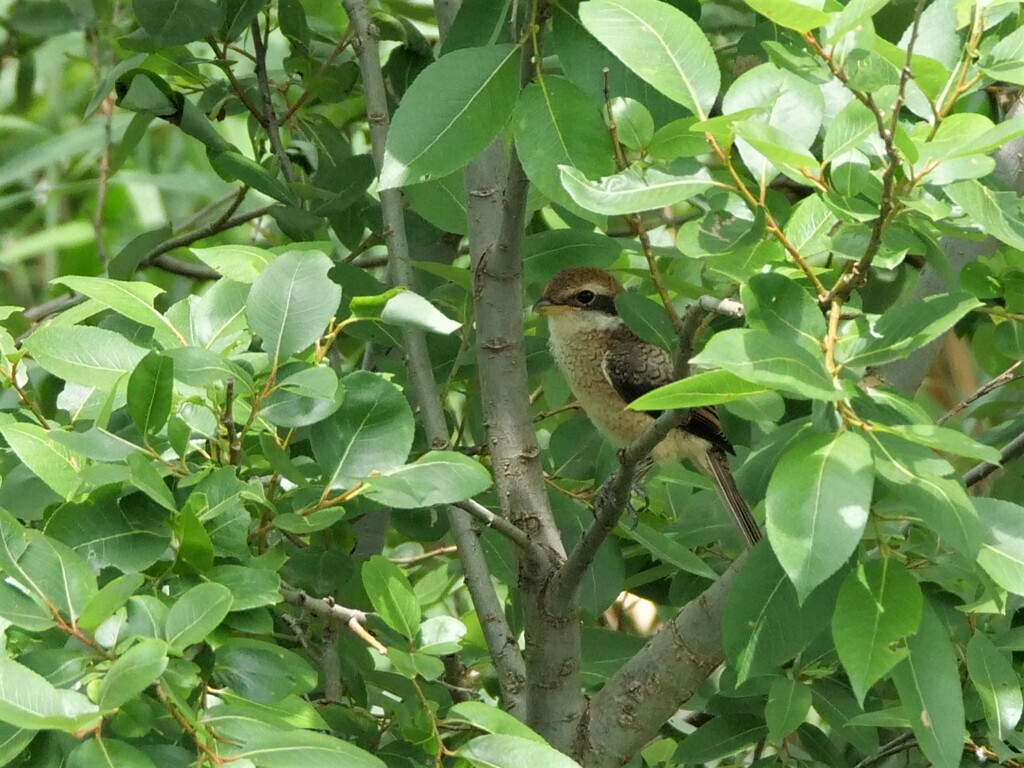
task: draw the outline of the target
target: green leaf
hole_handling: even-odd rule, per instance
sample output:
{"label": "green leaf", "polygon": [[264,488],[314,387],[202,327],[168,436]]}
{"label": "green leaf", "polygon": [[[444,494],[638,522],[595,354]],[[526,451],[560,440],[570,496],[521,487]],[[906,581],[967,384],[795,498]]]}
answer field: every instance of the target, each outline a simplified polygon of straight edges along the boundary
{"label": "green leaf", "polygon": [[562,185],[576,203],[587,210],[606,215],[620,215],[672,206],[682,202],[716,185],[706,168],[702,167],[690,174],[682,176],[666,173],[655,168],[642,169],[638,164],[614,175],[602,178],[595,182],[589,180],[578,170],[566,165],[558,165]]}
{"label": "green leaf", "polygon": [[982,60],[982,71],[994,79],[1020,85],[1024,84],[1024,28],[1019,28],[998,41]]}
{"label": "green leaf", "polygon": [[134,344],[120,334],[99,327],[85,326],[58,327],[53,325],[40,328],[26,339],[23,346],[41,367],[58,377],[70,382],[104,390],[114,389],[127,373],[131,372],[148,351]]}
{"label": "green leaf", "polygon": [[502,710],[477,701],[458,702],[448,710],[447,719],[466,722],[487,733],[514,736],[544,744],[544,739],[527,726],[512,715]]}
{"label": "green leaf", "polygon": [[251,246],[233,244],[201,248],[193,248],[189,249],[200,261],[218,272],[226,278],[240,283],[251,284],[267,265],[276,258],[274,254],[266,250]]}
{"label": "green leaf", "polygon": [[254,281],[248,298],[247,315],[252,330],[261,337],[263,346],[274,365],[278,365],[283,359],[308,347],[322,335],[328,323],[336,315],[341,297],[341,288],[327,277],[333,263],[324,253],[289,251],[271,262]]}
{"label": "green leaf", "polygon": [[329,487],[347,487],[375,471],[383,472],[403,465],[411,448],[414,434],[414,419],[407,401],[398,388],[380,375],[357,370],[341,379],[346,395],[341,408],[330,417],[312,426],[310,432],[310,440],[315,457],[325,476]]}
{"label": "green leaf", "polygon": [[79,503],[63,505],[47,518],[44,533],[75,550],[96,572],[110,566],[125,572],[145,570],[159,559],[167,549],[170,537],[164,515],[150,504],[141,501],[138,495],[118,499],[115,493],[95,492]]}
{"label": "green leaf", "polygon": [[363,565],[361,570],[363,585],[374,609],[391,629],[411,640],[416,636],[421,620],[421,613],[418,601],[406,575],[399,567],[386,558],[376,555],[368,559]]}
{"label": "green leaf", "polygon": [[453,503],[473,497],[490,487],[492,480],[489,472],[478,462],[472,458],[453,451],[430,451],[412,463],[371,475],[365,479],[368,486],[365,494],[378,503],[400,509],[413,509]]}
{"label": "green leaf", "polygon": [[653,139],[655,129],[653,118],[645,106],[637,100],[626,97],[615,97],[609,101],[609,109],[611,113],[611,119],[615,121],[618,139],[622,145],[634,150],[641,150],[647,147]]}
{"label": "green leaf", "polygon": [[828,39],[829,45],[834,45],[847,33],[853,31],[873,17],[880,10],[887,5],[887,0],[852,0],[842,10],[829,31],[830,35]]}
{"label": "green leaf", "polygon": [[579,768],[578,764],[567,756],[544,743],[514,735],[489,734],[471,739],[457,750],[458,756],[477,768]]}
{"label": "green leaf", "polygon": [[646,342],[667,350],[675,349],[676,342],[676,333],[663,307],[652,299],[626,290],[615,297],[615,307],[628,327]]}
{"label": "green leaf", "polygon": [[343,401],[345,392],[332,368],[327,365],[307,366],[303,363],[287,364],[281,371],[281,377],[275,389],[263,403],[259,416],[276,426],[289,427],[305,427],[324,420],[337,411]]}
{"label": "green leaf", "polygon": [[769,738],[774,741],[781,741],[796,729],[804,720],[812,704],[811,688],[788,677],[778,677],[772,683],[765,708],[765,720],[767,724]]}
{"label": "green leaf", "polygon": [[[860,146],[866,139],[877,131],[877,124],[874,114],[860,101],[852,99],[836,115],[826,129],[822,149],[822,163],[829,163],[838,157]],[[853,6],[855,2],[851,2],[847,9]]]}
{"label": "green leaf", "polygon": [[981,699],[990,732],[998,740],[1005,740],[1020,721],[1024,710],[1024,698],[1022,694],[1020,678],[1007,658],[998,650],[989,637],[977,630],[968,643],[966,656],[968,672]]}
{"label": "green leaf", "polygon": [[701,352],[690,360],[692,364],[725,369],[745,380],[800,397],[833,400],[841,399],[846,396],[842,390],[837,389],[825,368],[820,352],[812,352],[808,347],[761,329],[732,329],[716,333]]}
{"label": "green leaf", "polygon": [[902,439],[948,453],[995,464],[1001,464],[1001,454],[998,449],[984,444],[961,432],[929,424],[889,425],[875,423],[871,426],[877,430],[898,436]]}
{"label": "green leaf", "polygon": [[0,433],[22,463],[56,493],[66,500],[73,497],[82,483],[81,473],[86,463],[83,458],[53,439],[50,432],[34,424],[18,422],[0,426]]}
{"label": "green leaf", "polygon": [[98,739],[94,738],[80,744],[69,754],[66,768],[156,768],[155,764],[145,753],[128,743],[110,738]]}
{"label": "green leaf", "polygon": [[717,573],[702,559],[694,553],[667,535],[658,531],[643,523],[639,523],[625,532],[632,539],[640,544],[656,558],[664,563],[680,570],[688,572],[701,577],[713,580],[717,578]]}
{"label": "green leaf", "polygon": [[772,179],[785,163],[797,167],[817,168],[817,161],[806,153],[816,139],[823,118],[824,102],[819,88],[801,77],[767,62],[748,70],[731,85],[723,98],[722,109],[725,115],[740,113],[752,108],[759,111],[734,125],[735,134],[743,139],[736,142],[741,156],[754,177],[760,182]]}
{"label": "green leaf", "polygon": [[462,323],[447,317],[428,300],[410,290],[402,290],[388,300],[381,311],[380,320],[397,326],[417,328],[444,335],[448,335],[462,327]]}
{"label": "green leaf", "polygon": [[423,70],[405,93],[391,123],[378,188],[382,190],[442,178],[461,168],[484,149],[505,125],[512,113],[519,90],[520,48],[510,45],[497,45],[475,48],[464,48],[447,54]]}
{"label": "green leaf", "polygon": [[144,326],[153,328],[162,334],[162,338],[175,340],[183,344],[181,333],[154,306],[155,298],[165,291],[161,288],[146,282],[113,280],[106,278],[79,276],[63,276],[51,281],[65,285],[69,288],[97,301],[106,307]]}
{"label": "green leaf", "polygon": [[741,299],[750,327],[761,329],[816,345],[824,338],[826,326],[823,314],[810,293],[794,281],[775,272],[756,274],[741,288]]}
{"label": "green leaf", "polygon": [[276,605],[281,601],[280,592],[281,580],[277,573],[265,568],[228,564],[222,564],[213,568],[208,575],[211,580],[228,588],[232,596],[231,612],[242,611],[265,606]]}
{"label": "green leaf", "polygon": [[572,266],[593,266],[605,268],[611,265],[623,250],[620,244],[603,234],[575,229],[561,229],[529,234],[523,239],[522,254],[524,266],[524,279],[530,284],[546,282],[560,270]]}
{"label": "green leaf", "polygon": [[513,133],[519,158],[530,181],[545,197],[581,215],[585,214],[562,185],[560,165],[571,166],[586,177],[600,177],[613,173],[615,168],[608,131],[603,119],[600,102],[564,78],[549,76],[528,85],[519,98],[513,118]]}
{"label": "green leaf", "polygon": [[982,532],[978,514],[960,479],[949,464],[929,450],[912,443],[906,443],[882,434],[871,433],[877,473],[900,503],[902,513],[913,519],[919,519],[948,545],[971,560],[977,557],[981,544]]}
{"label": "green leaf", "polygon": [[656,0],[591,0],[580,5],[579,12],[582,25],[630,69],[670,99],[684,106],[701,119],[706,118],[719,92],[720,75],[716,59],[710,44],[697,23],[683,12]]}
{"label": "green leaf", "polygon": [[154,466],[151,459],[146,455],[139,453],[132,453],[125,459],[129,469],[132,486],[166,509],[172,512],[177,511],[177,505],[171,492],[160,473]]}
{"label": "green leaf", "polygon": [[53,540],[36,530],[26,529],[9,513],[0,508],[0,569],[28,592],[38,602],[61,615],[66,622],[74,623],[84,607],[97,593],[96,577],[86,563],[73,551],[58,541]]}
{"label": "green leaf", "polygon": [[86,603],[79,618],[78,623],[79,628],[86,632],[92,632],[105,620],[125,604],[128,600],[145,582],[145,578],[139,573],[126,573],[110,581]]}
{"label": "green leaf", "polygon": [[942,190],[947,197],[962,209],[965,215],[964,226],[974,231],[978,231],[992,236],[1018,250],[1024,249],[1024,215],[1019,204],[1019,198],[1015,192],[998,192],[976,180],[968,180],[948,185]]}
{"label": "green leaf", "polygon": [[684,739],[673,756],[673,760],[679,764],[694,765],[715,761],[746,750],[766,737],[768,730],[761,718],[742,714],[724,714],[716,717],[702,725]]}
{"label": "green leaf", "polygon": [[964,705],[955,650],[945,625],[927,601],[923,607],[919,631],[908,640],[909,655],[894,671],[893,680],[904,708],[910,719],[917,742],[926,758],[938,768],[959,768],[963,749],[965,725]]}
{"label": "green leaf", "polygon": [[168,645],[162,639],[146,638],[137,643],[126,652],[120,655],[101,679],[98,694],[98,704],[101,710],[110,711],[118,708],[133,699],[157,680],[166,668],[169,661],[167,655]]}
{"label": "green leaf", "polygon": [[386,768],[385,763],[375,756],[346,741],[325,734],[299,730],[277,731],[264,728],[259,734],[245,742],[240,757],[249,758],[257,768],[295,768],[299,766],[306,768],[337,768],[342,765],[346,768]]}
{"label": "green leaf", "polygon": [[1024,507],[1012,502],[994,498],[976,497],[973,501],[978,510],[982,532],[982,545],[977,559],[982,568],[1001,588],[1018,595],[1024,595]]}
{"label": "green leaf", "polygon": [[141,360],[136,368],[130,375],[127,388],[127,407],[132,420],[143,435],[149,435],[158,432],[166,422],[170,412],[173,390],[173,360],[156,352],[150,352]]}
{"label": "green leaf", "polygon": [[207,154],[211,167],[224,179],[235,179],[282,203],[291,203],[294,197],[287,184],[258,163],[242,154],[233,147],[225,149],[211,147]]}
{"label": "green leaf", "polygon": [[840,346],[836,356],[843,352],[841,362],[848,366],[861,367],[880,364],[904,358],[911,352],[922,347],[943,334],[968,313],[981,305],[976,298],[966,293],[951,293],[931,296],[891,309],[879,317],[862,332],[860,338],[850,347]]}
{"label": "green leaf", "polygon": [[753,549],[738,576],[726,601],[722,626],[724,651],[740,683],[760,673],[775,673],[778,665],[797,654],[813,640],[826,625],[842,579],[842,571],[816,590],[801,604],[794,588],[766,541]]}
{"label": "green leaf", "polygon": [[724,369],[716,369],[699,373],[656,389],[629,403],[627,407],[632,410],[664,410],[694,407],[702,405],[712,405],[744,399],[754,395],[770,391],[768,388],[747,381]]}
{"label": "green leaf", "polygon": [[413,210],[420,216],[444,232],[466,234],[468,230],[464,173],[457,171],[439,179],[405,187],[404,194]]}
{"label": "green leaf", "polygon": [[760,15],[765,17],[779,26],[794,30],[802,34],[827,25],[832,19],[834,14],[824,12],[814,6],[793,0],[744,0],[747,6]]}
{"label": "green leaf", "polygon": [[203,642],[212,631],[217,628],[230,611],[233,599],[230,590],[221,584],[207,582],[198,585],[184,592],[170,608],[167,614],[165,625],[165,636],[170,647],[177,651],[181,651],[191,645]]}
{"label": "green leaf", "polygon": [[0,266],[9,267],[23,262],[44,252],[83,246],[96,236],[94,231],[86,221],[69,221],[37,232],[8,240],[0,248]]}
{"label": "green leaf", "polygon": [[172,46],[196,41],[219,29],[224,20],[223,10],[209,0],[178,0],[170,4],[157,0],[133,0],[132,7],[142,27],[158,46]]}
{"label": "green leaf", "polygon": [[858,701],[862,706],[868,690],[906,656],[905,638],[918,630],[924,600],[918,583],[893,556],[859,564],[857,570],[849,574],[841,587],[832,620],[832,632],[838,654]]}
{"label": "green leaf", "polygon": [[816,434],[803,437],[789,447],[777,464],[768,486],[766,500],[767,534],[776,556],[794,584],[801,601],[845,563],[856,549],[868,520],[874,481],[871,449],[866,440],[857,433],[846,431],[836,434]]}
{"label": "green leaf", "polygon": [[22,728],[35,730],[54,729],[72,733],[99,721],[98,708],[82,694],[73,691],[57,689],[43,677],[11,659],[0,657],[0,721]]}
{"label": "green leaf", "polygon": [[462,642],[468,630],[465,624],[458,619],[451,616],[439,615],[428,618],[422,622],[416,636],[415,643],[418,652],[435,656],[443,656],[448,654],[457,653],[462,649]]}

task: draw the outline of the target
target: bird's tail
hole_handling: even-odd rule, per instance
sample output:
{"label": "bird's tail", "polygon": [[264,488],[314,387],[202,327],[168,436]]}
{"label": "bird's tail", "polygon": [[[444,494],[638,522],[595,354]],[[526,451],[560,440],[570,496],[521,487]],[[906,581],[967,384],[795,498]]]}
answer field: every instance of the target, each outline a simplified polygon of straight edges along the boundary
{"label": "bird's tail", "polygon": [[725,453],[719,450],[712,449],[707,451],[703,469],[713,481],[722,501],[730,512],[747,546],[751,549],[761,539],[762,533],[750,510],[748,505],[742,496],[735,482]]}

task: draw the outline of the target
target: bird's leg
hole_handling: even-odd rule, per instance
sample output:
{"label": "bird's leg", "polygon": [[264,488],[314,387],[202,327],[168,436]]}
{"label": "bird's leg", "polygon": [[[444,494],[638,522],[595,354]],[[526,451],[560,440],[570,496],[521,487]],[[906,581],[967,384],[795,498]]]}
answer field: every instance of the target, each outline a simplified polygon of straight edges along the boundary
{"label": "bird's leg", "polygon": [[649,456],[640,461],[635,470],[632,487],[632,495],[638,497],[640,504],[635,505],[632,496],[627,505],[627,509],[630,519],[630,530],[635,529],[638,523],[639,515],[647,511],[650,507],[650,498],[644,482],[646,476],[654,465],[653,459]]}

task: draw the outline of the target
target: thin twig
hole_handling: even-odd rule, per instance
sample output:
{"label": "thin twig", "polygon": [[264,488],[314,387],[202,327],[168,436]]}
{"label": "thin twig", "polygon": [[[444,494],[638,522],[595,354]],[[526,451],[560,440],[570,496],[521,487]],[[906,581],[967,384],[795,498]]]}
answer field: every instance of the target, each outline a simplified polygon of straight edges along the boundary
{"label": "thin twig", "polygon": [[856,764],[853,768],[871,768],[881,763],[890,757],[912,748],[916,745],[916,738],[912,732],[907,732],[902,734],[879,748],[875,754],[868,757]]}
{"label": "thin twig", "polygon": [[[266,42],[262,36],[258,18],[254,18],[251,24],[251,28],[256,59],[255,64],[255,73],[262,102],[263,122],[271,147],[286,180],[291,184],[297,182],[297,176],[281,140],[278,118],[273,105],[269,81],[266,68]],[[269,20],[267,24],[269,33]]]}
{"label": "thin twig", "polygon": [[168,239],[152,250],[140,263],[140,267],[150,266],[158,257],[178,248],[188,246],[198,241],[235,227],[239,225],[262,217],[279,204],[275,203],[263,206],[225,218],[222,216],[209,224],[192,231]]}
{"label": "thin twig", "polygon": [[[632,234],[638,237],[644,255],[648,265],[648,269],[662,302],[664,310],[672,323],[677,335],[682,334],[682,321],[669,296],[659,269],[653,249],[640,212],[634,212],[626,217],[630,223]],[[603,68],[605,106],[610,137],[616,164],[620,172],[628,169],[628,164],[622,149],[611,105],[609,67]]]}
{"label": "thin twig", "polygon": [[453,505],[459,509],[467,513],[504,536],[524,553],[532,553],[535,557],[540,554],[537,550],[537,546],[524,531],[518,528],[505,518],[492,512],[471,498]]}
{"label": "thin twig", "polygon": [[1016,380],[1015,371],[1023,365],[1024,361],[1017,361],[1004,371],[982,386],[974,392],[936,420],[936,424],[941,426],[954,416],[965,410],[969,405],[998,388]]}
{"label": "thin twig", "polygon": [[368,645],[383,655],[387,654],[387,649],[364,628],[368,615],[362,611],[345,607],[338,604],[331,598],[314,598],[304,591],[282,583],[280,592],[284,600],[320,618],[338,622],[343,625],[351,632]]}
{"label": "thin twig", "polygon": [[395,557],[389,558],[392,563],[404,566],[413,565],[438,557],[458,553],[458,547],[454,545],[446,545],[416,555],[404,557]]}
{"label": "thin twig", "polygon": [[579,540],[558,572],[553,587],[557,600],[569,601],[579,587],[585,574],[592,564],[598,550],[617,525],[627,505],[638,466],[663,439],[674,429],[680,426],[688,416],[688,410],[664,412],[648,427],[640,437],[619,452],[619,466],[609,479],[605,482],[595,498],[594,511],[594,521]]}
{"label": "thin twig", "polygon": [[[922,12],[925,4],[924,0],[918,0],[915,10],[903,68],[888,124],[886,124],[884,113],[869,94],[861,94],[858,98],[872,110],[884,145],[887,162],[882,174],[882,190],[877,217],[873,221],[871,232],[864,252],[858,261],[849,263],[827,295],[821,299],[822,306],[828,306],[835,299],[845,302],[853,292],[864,284],[870,267],[881,248],[884,229],[899,209],[895,191],[897,172],[903,161],[895,142],[899,121],[899,116],[906,98],[906,91],[912,75],[911,69],[914,46],[917,40]],[[810,31],[806,37],[812,42],[812,46],[820,56],[824,57],[833,71],[840,68],[820,47]],[[857,89],[849,88],[856,96]],[[848,80],[843,80],[844,84],[849,85]]]}

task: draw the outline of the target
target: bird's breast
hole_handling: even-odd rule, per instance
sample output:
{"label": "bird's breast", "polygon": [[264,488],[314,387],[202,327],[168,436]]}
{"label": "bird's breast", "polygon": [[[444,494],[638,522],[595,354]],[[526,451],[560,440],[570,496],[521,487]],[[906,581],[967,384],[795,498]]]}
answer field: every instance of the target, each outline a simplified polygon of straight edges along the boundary
{"label": "bird's breast", "polygon": [[[600,330],[572,327],[571,318],[551,318],[550,350],[555,361],[563,372],[576,399],[587,415],[604,437],[617,447],[622,447],[638,438],[653,421],[652,416],[645,412],[625,410],[626,403],[607,380],[603,368],[607,338]],[[651,453],[657,463],[675,460],[700,458],[710,445],[705,440],[680,430],[674,430]]]}

